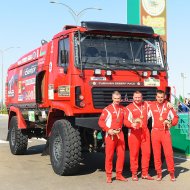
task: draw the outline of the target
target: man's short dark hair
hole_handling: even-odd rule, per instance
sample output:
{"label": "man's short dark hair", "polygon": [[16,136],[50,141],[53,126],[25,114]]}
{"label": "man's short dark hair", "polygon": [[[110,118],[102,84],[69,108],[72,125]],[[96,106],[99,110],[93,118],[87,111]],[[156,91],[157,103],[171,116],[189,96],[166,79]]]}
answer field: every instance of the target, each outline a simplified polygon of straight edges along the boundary
{"label": "man's short dark hair", "polygon": [[132,94],[134,95],[135,94],[141,94],[142,96],[142,92],[138,91],[136,91]]}
{"label": "man's short dark hair", "polygon": [[158,90],[157,89],[156,94],[164,94],[166,93],[162,90]]}

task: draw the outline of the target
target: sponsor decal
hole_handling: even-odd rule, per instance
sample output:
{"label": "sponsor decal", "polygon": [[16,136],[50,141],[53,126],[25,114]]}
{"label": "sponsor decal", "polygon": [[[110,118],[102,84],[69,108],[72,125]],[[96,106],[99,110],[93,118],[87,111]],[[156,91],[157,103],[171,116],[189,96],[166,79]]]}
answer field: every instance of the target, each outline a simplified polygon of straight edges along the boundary
{"label": "sponsor decal", "polygon": [[39,54],[39,50],[36,50],[34,51],[30,54],[25,57],[24,57],[16,63],[19,65],[20,65],[27,62],[38,58]]}
{"label": "sponsor decal", "polygon": [[53,100],[54,98],[54,84],[49,84],[48,87],[48,99]]}
{"label": "sponsor decal", "polygon": [[157,79],[151,77],[149,78],[144,80],[144,86],[154,86],[152,87],[156,86],[160,86],[160,81],[161,80]]}
{"label": "sponsor decal", "polygon": [[116,81],[111,82],[105,81],[104,82],[100,81],[91,81],[88,83],[92,86],[107,86],[105,87],[112,86],[118,86],[116,87],[120,86],[125,87],[132,86],[136,87],[137,86],[143,86],[143,83],[141,82],[133,82],[129,81],[131,82],[120,81],[114,82]]}
{"label": "sponsor decal", "polygon": [[22,81],[18,81],[18,93],[19,95],[22,91]]}
{"label": "sponsor decal", "polygon": [[42,40],[43,44],[40,49],[40,56],[44,56],[46,54],[47,48],[48,47],[46,41],[44,40]]}
{"label": "sponsor decal", "polygon": [[15,95],[15,93],[13,87],[18,79],[18,75],[16,73],[14,76],[13,74],[11,78],[8,82],[8,97],[14,97]]}
{"label": "sponsor decal", "polygon": [[35,115],[34,111],[28,111],[28,117],[29,121],[34,122],[35,122]]}
{"label": "sponsor decal", "polygon": [[98,81],[103,81],[101,80],[105,81],[106,79],[106,77],[91,77],[91,80]]}
{"label": "sponsor decal", "polygon": [[36,99],[35,98],[35,91],[33,90],[27,90],[29,91],[25,91],[24,94],[24,99],[28,101]]}
{"label": "sponsor decal", "polygon": [[18,95],[18,101],[23,101],[24,99],[23,95]]}
{"label": "sponsor decal", "polygon": [[15,93],[14,95],[14,90],[9,90],[8,93],[8,97],[14,97]]}
{"label": "sponsor decal", "polygon": [[35,84],[35,82],[36,78],[30,78],[32,79],[25,80],[25,85],[27,86]]}
{"label": "sponsor decal", "polygon": [[40,52],[40,56],[44,56],[46,54],[46,50],[42,50],[41,48]]}
{"label": "sponsor decal", "polygon": [[37,73],[37,69],[38,63],[36,62],[37,63],[30,64],[30,65],[23,68],[22,77],[23,78],[25,78],[29,76],[36,75]]}
{"label": "sponsor decal", "polygon": [[38,60],[38,65],[43,65],[45,62],[45,58],[43,56],[42,58]]}
{"label": "sponsor decal", "polygon": [[58,96],[61,97],[69,97],[70,95],[70,86],[68,85],[64,86],[59,86],[58,89]]}
{"label": "sponsor decal", "polygon": [[52,62],[50,62],[49,65],[49,72],[52,72]]}

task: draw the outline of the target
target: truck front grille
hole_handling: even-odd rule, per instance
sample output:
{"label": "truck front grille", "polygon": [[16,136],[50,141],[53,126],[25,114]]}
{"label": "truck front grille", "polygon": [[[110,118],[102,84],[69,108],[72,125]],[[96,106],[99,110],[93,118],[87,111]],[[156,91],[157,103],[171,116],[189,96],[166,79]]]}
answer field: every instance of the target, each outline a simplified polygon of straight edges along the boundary
{"label": "truck front grille", "polygon": [[[119,91],[121,94],[123,102],[121,103],[125,106],[132,102],[133,97],[133,93],[136,91],[140,91],[143,95],[143,100],[149,100],[147,101],[155,100],[155,97],[157,89],[156,87],[147,87],[145,88],[141,87],[123,88],[119,88],[113,87],[115,88],[94,87],[92,90],[93,102],[94,108],[101,109],[112,103],[112,93],[115,91]],[[125,101],[126,100],[128,101]]]}

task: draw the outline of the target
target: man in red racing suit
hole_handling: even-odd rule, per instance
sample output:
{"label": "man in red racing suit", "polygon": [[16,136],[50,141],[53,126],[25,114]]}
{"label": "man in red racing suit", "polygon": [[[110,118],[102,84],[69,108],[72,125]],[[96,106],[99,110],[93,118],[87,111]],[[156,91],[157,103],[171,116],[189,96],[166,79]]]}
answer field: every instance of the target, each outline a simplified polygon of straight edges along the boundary
{"label": "man in red racing suit", "polygon": [[119,92],[115,91],[114,93],[113,91],[112,97],[113,103],[103,109],[102,113],[99,119],[99,125],[102,129],[102,130],[106,132],[105,139],[105,168],[107,179],[107,183],[111,183],[112,181],[112,172],[113,158],[115,150],[116,149],[117,156],[116,167],[116,180],[125,181],[127,181],[127,178],[124,178],[122,174],[124,162],[125,154],[125,145],[124,136],[122,131],[123,119],[124,117],[123,106],[119,105],[119,104],[121,100],[121,96]]}
{"label": "man in red racing suit", "polygon": [[171,137],[169,127],[177,125],[178,121],[178,117],[175,110],[167,107],[167,102],[163,99],[165,98],[165,94],[162,90],[158,90],[156,95],[156,99],[157,101],[150,103],[150,115],[152,118],[152,130],[151,135],[154,158],[154,161],[155,167],[157,174],[157,179],[158,181],[162,180],[162,174],[161,149],[161,145],[163,148],[165,157],[168,170],[170,174],[170,180],[175,182],[175,178],[174,171],[175,173],[172,145]]}
{"label": "man in red racing suit", "polygon": [[138,91],[135,91],[133,95],[133,103],[129,104],[126,108],[124,118],[124,125],[129,128],[128,133],[128,142],[130,158],[130,167],[132,174],[132,180],[134,181],[138,181],[137,173],[138,171],[138,164],[139,152],[141,148],[141,151],[142,157],[141,157],[142,175],[141,174],[142,179],[153,180],[154,178],[150,176],[148,170],[149,170],[150,152],[151,154],[150,141],[150,135],[149,130],[147,126],[148,122],[148,117],[149,107],[147,102],[143,102],[142,99],[142,93]]}

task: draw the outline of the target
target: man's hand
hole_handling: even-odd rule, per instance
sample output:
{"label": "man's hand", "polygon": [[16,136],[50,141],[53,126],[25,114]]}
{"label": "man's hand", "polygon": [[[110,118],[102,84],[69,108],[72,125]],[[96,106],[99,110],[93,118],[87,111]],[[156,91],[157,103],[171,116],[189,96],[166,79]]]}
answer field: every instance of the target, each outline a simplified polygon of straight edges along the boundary
{"label": "man's hand", "polygon": [[109,135],[114,135],[115,134],[113,129],[109,129],[108,132]]}
{"label": "man's hand", "polygon": [[116,135],[118,139],[120,139],[119,134],[121,131],[120,127],[119,129],[110,129],[109,128],[108,133],[111,137],[113,141],[113,135]]}
{"label": "man's hand", "polygon": [[171,121],[169,120],[165,120],[163,123],[165,129],[170,129],[171,127]]}
{"label": "man's hand", "polygon": [[120,128],[118,129],[109,129],[108,132],[109,135],[118,135],[116,134],[120,133],[121,129]]}
{"label": "man's hand", "polygon": [[138,129],[142,127],[142,120],[139,118],[137,118],[133,120],[132,126],[134,129]]}
{"label": "man's hand", "polygon": [[173,104],[169,102],[167,102],[167,108],[172,109],[173,108]]}
{"label": "man's hand", "polygon": [[135,119],[134,120],[135,123],[140,123],[141,125],[142,121],[140,118],[137,118]]}
{"label": "man's hand", "polygon": [[113,129],[114,134],[116,135],[120,133],[121,129],[120,128],[118,129]]}

